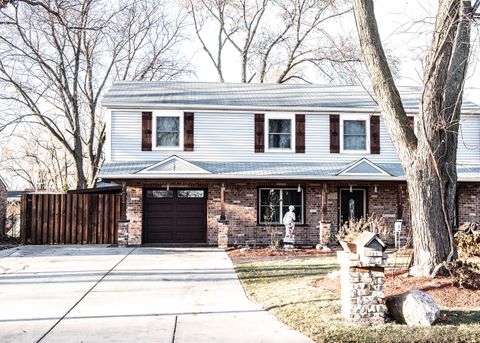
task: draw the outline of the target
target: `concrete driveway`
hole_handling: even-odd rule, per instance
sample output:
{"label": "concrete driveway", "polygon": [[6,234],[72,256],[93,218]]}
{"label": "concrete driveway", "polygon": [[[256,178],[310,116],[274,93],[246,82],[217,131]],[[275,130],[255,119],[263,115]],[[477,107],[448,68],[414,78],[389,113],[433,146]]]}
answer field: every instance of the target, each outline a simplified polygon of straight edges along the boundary
{"label": "concrete driveway", "polygon": [[0,342],[186,342],[311,342],[308,338],[277,321],[273,316],[248,300],[227,256],[223,250],[212,248],[110,248],[99,246],[28,246],[0,252]]}

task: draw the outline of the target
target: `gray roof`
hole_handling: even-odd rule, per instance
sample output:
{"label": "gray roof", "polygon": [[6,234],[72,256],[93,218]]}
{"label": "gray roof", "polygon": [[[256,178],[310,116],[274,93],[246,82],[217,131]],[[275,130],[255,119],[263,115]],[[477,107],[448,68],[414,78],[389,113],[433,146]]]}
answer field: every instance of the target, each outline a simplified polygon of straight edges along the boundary
{"label": "gray roof", "polygon": [[[102,102],[103,106],[110,108],[146,108],[167,107],[192,108],[233,109],[237,108],[294,111],[320,111],[324,109],[347,109],[361,111],[378,111],[379,109],[373,98],[373,92],[361,86],[333,86],[302,84],[231,83],[181,82],[160,82],[120,81],[114,83],[106,93]],[[406,110],[411,112],[418,111],[418,101],[421,89],[417,87],[398,87]],[[465,99],[462,108],[464,112],[480,112],[480,106]]]}
{"label": "gray roof", "polygon": [[27,194],[31,192],[29,191],[14,190],[10,191],[7,191],[7,198],[20,198],[22,194]]}
{"label": "gray roof", "polygon": [[353,243],[357,246],[367,246],[373,239],[377,239],[378,242],[384,247],[386,246],[384,242],[380,239],[376,233],[368,231],[363,231],[360,235],[353,240]]}
{"label": "gray roof", "polygon": [[[188,160],[188,162],[210,173],[211,174],[194,173],[190,175],[182,175],[183,178],[210,178],[214,177],[223,178],[239,178],[243,177],[251,179],[260,178],[271,178],[288,180],[289,178],[300,179],[304,178],[307,179],[364,179],[358,175],[350,175],[346,174],[339,176],[340,173],[357,161],[353,161],[348,163],[308,162],[252,162],[248,161],[236,162],[206,161],[194,161]],[[98,177],[106,179],[113,178],[122,178],[122,176],[130,178],[142,178],[146,177],[151,178],[174,178],[176,174],[150,174],[147,176],[139,172],[162,161],[151,161],[119,162],[109,162],[104,164]],[[389,174],[389,176],[375,175],[365,175],[366,178],[373,180],[377,179],[382,180],[393,180],[404,177],[403,169],[400,163],[376,163],[375,165]],[[459,180],[480,181],[480,165],[472,166],[459,165],[457,169]]]}

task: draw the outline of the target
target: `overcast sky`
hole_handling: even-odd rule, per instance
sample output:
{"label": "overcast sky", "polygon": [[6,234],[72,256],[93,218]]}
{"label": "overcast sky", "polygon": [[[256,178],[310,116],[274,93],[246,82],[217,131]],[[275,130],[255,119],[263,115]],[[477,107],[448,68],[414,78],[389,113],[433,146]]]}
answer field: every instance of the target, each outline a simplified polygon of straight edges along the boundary
{"label": "overcast sky", "polygon": [[[401,61],[400,68],[400,78],[396,83],[400,85],[420,85],[422,72],[422,59],[431,39],[437,2],[436,0],[409,1],[405,0],[376,0],[375,5],[377,21],[384,46],[390,51]],[[470,100],[480,103],[480,73],[477,66],[478,62],[478,26],[472,28],[473,45],[472,54],[472,61],[469,72],[469,77],[466,85],[468,89],[467,96]],[[217,81],[217,74],[200,47],[198,46],[193,59],[197,78],[201,81]],[[342,21],[334,23],[330,28],[332,31],[339,30],[347,34],[356,35],[353,14],[345,17]],[[238,82],[239,71],[233,68],[224,70],[226,81]],[[227,46],[225,60],[238,59],[237,52]],[[204,37],[215,39],[215,33]]]}
{"label": "overcast sky", "polygon": [[[410,1],[404,0],[375,0],[377,20],[381,36],[385,47],[394,54],[401,61],[400,68],[400,77],[397,81],[397,85],[421,85],[422,59],[431,39],[437,0]],[[211,65],[206,55],[194,39],[194,35],[191,35],[192,41],[184,44],[185,54],[190,56],[196,74],[188,80],[197,79],[201,81],[218,81],[216,71]],[[466,87],[466,96],[469,100],[480,104],[480,74],[478,65],[479,61],[478,55],[479,27],[475,25],[472,29],[473,46],[471,62]],[[352,14],[340,21],[334,22],[330,29],[334,31],[341,31],[346,34],[356,36],[355,25]],[[231,68],[224,70],[226,81],[239,82],[239,70]],[[24,188],[20,180],[14,180],[7,173],[3,172],[4,177],[12,188]],[[226,47],[225,61],[238,58],[237,52],[230,47]],[[215,39],[215,34],[207,34],[210,38]],[[232,65],[240,66],[240,62]]]}

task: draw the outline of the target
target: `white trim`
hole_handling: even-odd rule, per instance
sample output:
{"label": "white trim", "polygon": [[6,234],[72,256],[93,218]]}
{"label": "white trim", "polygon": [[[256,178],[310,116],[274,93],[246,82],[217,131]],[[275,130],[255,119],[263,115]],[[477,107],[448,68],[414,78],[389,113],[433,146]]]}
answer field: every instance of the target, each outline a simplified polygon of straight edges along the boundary
{"label": "white trim", "polygon": [[[366,194],[367,196],[367,190],[364,188],[352,188],[352,191],[362,191],[363,193],[363,218],[365,218],[367,214],[366,207],[367,203],[367,199]],[[342,200],[341,193],[342,195],[342,190],[346,190],[348,191],[351,189],[343,187],[339,189],[339,194],[338,194],[340,206],[339,207],[339,218],[341,223],[338,225],[342,226],[345,221],[343,220],[341,212],[342,212]]]}
{"label": "white trim", "polygon": [[[152,114],[152,150],[168,150],[173,151],[182,150],[183,152],[184,146],[184,111],[154,111]],[[179,117],[179,146],[157,146],[157,117]]]}
{"label": "white trim", "polygon": [[[340,153],[351,154],[370,154],[370,115],[360,114],[344,114],[340,116]],[[366,150],[344,150],[344,120],[353,121],[365,121],[366,143]]]}
{"label": "white trim", "polygon": [[180,174],[210,174],[212,173],[191,163],[175,155],[173,155],[165,159],[152,165],[137,172],[135,175],[147,173],[159,175],[159,174],[176,175],[177,172],[167,171],[151,171],[161,165],[169,162],[173,160],[183,163],[195,169],[195,171],[182,171],[177,173]]}
{"label": "white trim", "polygon": [[[229,179],[236,180],[240,179],[257,180],[301,180],[324,181],[385,181],[404,181],[407,179],[403,176],[399,177],[378,175],[372,176],[327,176],[323,177],[313,176],[276,176],[278,175],[269,176],[230,174],[200,174],[202,175],[184,173],[180,174],[164,174],[160,175],[157,173],[150,173],[150,175],[137,173],[135,174],[98,174],[97,179],[153,179],[160,179],[159,175],[163,179],[223,179],[227,180]],[[458,181],[469,181],[466,179],[462,179]],[[475,181],[478,182],[478,177]]]}
{"label": "white trim", "polygon": [[[249,112],[282,112],[303,113],[307,112],[333,114],[336,112],[341,113],[358,113],[381,114],[381,108],[369,107],[362,108],[348,107],[324,107],[320,108],[316,107],[299,107],[271,106],[267,107],[261,106],[249,106],[227,105],[220,105],[180,104],[159,104],[151,105],[144,103],[118,103],[114,102],[110,103],[106,102],[102,102],[102,106],[109,109],[122,110],[132,109],[136,111],[141,111],[142,109],[155,110],[186,110],[190,111],[201,110],[213,110],[228,111],[237,110]],[[480,115],[480,109],[478,110],[462,110],[462,115],[465,114]],[[419,114],[419,108],[406,108],[405,111],[408,114]]]}
{"label": "white trim", "polygon": [[[390,174],[381,168],[377,166],[366,158],[361,158],[361,159],[355,162],[338,173],[337,175],[380,175],[391,176],[391,174]],[[367,164],[373,168],[378,171],[378,174],[364,173],[354,173],[348,172],[363,163]]]}
{"label": "white trim", "polygon": [[[296,119],[294,113],[282,113],[275,112],[271,113],[266,113],[264,121],[264,140],[265,152],[283,153],[286,152],[295,152],[296,132]],[[273,120],[271,119],[290,120],[291,122],[291,139],[290,143],[291,147],[289,149],[279,148],[269,148],[269,120]]]}
{"label": "white trim", "polygon": [[[291,190],[297,192],[299,188],[284,186],[286,187],[278,186],[271,187],[262,187],[258,188],[258,192],[257,195],[258,199],[257,212],[258,223],[262,225],[268,224],[260,218],[261,212],[261,198],[260,194],[262,190],[268,190],[272,189],[276,190],[276,189],[280,190],[280,194],[279,205],[280,209],[279,218],[279,222],[273,222],[270,224],[277,225],[283,225],[283,215],[284,217],[283,210],[283,190]],[[302,221],[300,222],[295,221],[295,224],[304,225],[305,221],[305,212],[306,214],[305,207],[304,198],[305,194],[304,191],[304,187],[301,187],[301,201],[302,201],[301,205]]]}

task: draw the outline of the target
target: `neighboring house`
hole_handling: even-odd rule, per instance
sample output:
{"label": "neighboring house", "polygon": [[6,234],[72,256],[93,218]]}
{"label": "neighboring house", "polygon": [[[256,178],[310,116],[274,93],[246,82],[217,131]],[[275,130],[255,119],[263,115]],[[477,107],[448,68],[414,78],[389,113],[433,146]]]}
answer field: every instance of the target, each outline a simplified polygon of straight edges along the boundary
{"label": "neighboring house", "polygon": [[[283,232],[282,219],[290,204],[296,207],[296,241],[301,244],[332,243],[339,226],[350,217],[358,218],[375,213],[384,218],[392,230],[397,219],[403,219],[403,232],[410,228],[410,214],[404,174],[378,108],[371,96],[360,86],[339,86],[165,82],[116,82],[103,98],[103,106],[108,109],[107,160],[98,176],[103,181],[123,184],[126,195],[125,215],[129,221],[128,234],[129,244],[156,243],[186,243],[231,244],[239,239],[254,240],[259,244],[269,244],[265,215],[269,213],[269,193],[272,188],[279,202],[275,207],[274,224]],[[480,215],[480,107],[466,100],[463,105],[458,148],[458,176],[459,182],[457,222],[476,221]],[[419,88],[400,87],[400,92],[412,126],[418,109]]]}
{"label": "neighboring house", "polygon": [[0,175],[0,234],[4,234],[4,227],[6,215],[7,201],[7,187],[6,183],[2,177]]}

